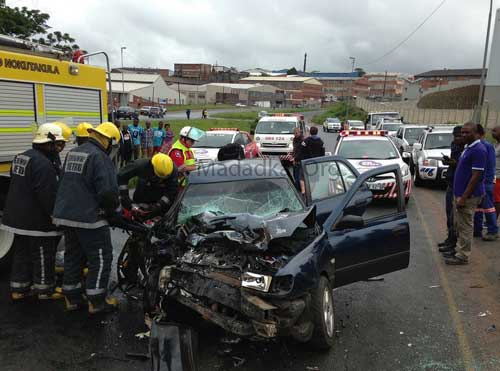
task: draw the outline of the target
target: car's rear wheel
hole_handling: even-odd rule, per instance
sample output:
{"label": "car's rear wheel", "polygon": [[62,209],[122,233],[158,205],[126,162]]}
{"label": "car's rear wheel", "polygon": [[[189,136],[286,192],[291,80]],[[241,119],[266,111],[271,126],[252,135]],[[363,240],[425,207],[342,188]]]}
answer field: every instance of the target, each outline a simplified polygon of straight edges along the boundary
{"label": "car's rear wheel", "polygon": [[414,185],[418,187],[422,186],[423,184],[423,180],[420,178],[418,169],[419,168],[415,167],[414,176]]}
{"label": "car's rear wheel", "polygon": [[314,326],[314,331],[310,342],[313,347],[320,350],[328,349],[332,347],[334,342],[334,313],[333,292],[329,280],[325,277],[321,275],[318,286],[312,293],[311,302],[311,310]]}

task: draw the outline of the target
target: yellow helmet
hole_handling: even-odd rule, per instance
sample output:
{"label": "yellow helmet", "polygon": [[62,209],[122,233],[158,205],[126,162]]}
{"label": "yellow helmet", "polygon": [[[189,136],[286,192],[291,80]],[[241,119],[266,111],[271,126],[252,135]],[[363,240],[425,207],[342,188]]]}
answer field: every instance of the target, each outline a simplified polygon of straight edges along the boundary
{"label": "yellow helmet", "polygon": [[97,128],[92,128],[89,130],[94,131],[115,142],[118,143],[120,139],[120,133],[118,129],[113,123],[109,122],[105,122],[95,127]]}
{"label": "yellow helmet", "polygon": [[92,129],[93,127],[90,123],[84,122],[81,123],[77,125],[75,132],[76,132],[76,137],[89,137],[88,129]]}
{"label": "yellow helmet", "polygon": [[173,167],[173,162],[169,155],[161,153],[157,153],[152,157],[151,161],[154,171],[155,175],[161,178],[165,178],[171,175],[173,171],[174,165]]}
{"label": "yellow helmet", "polygon": [[60,127],[62,131],[62,135],[64,138],[64,139],[66,142],[70,140],[72,134],[72,130],[69,126],[62,122],[55,122],[52,124],[54,124]]}

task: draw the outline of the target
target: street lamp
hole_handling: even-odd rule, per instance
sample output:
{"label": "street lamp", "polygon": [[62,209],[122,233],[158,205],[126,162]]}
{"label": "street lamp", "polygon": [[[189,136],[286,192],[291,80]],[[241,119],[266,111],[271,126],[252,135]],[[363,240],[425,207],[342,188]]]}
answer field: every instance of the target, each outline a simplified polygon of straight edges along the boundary
{"label": "street lamp", "polygon": [[[350,72],[354,72],[355,61],[355,57],[352,57],[352,56],[348,58],[352,61],[352,71]],[[349,107],[349,99],[348,102],[346,105],[346,114],[345,121],[349,120],[348,119]],[[351,80],[351,97],[353,94],[353,80]],[[352,76],[351,77],[352,79]]]}
{"label": "street lamp", "polygon": [[489,42],[491,23],[493,3],[493,0],[490,0],[489,14],[488,19],[487,31],[484,51],[482,71],[481,74],[480,87],[477,106],[474,112],[474,117],[473,121],[476,123],[481,123],[481,116],[484,97],[485,84],[486,72],[486,65],[488,53]]}
{"label": "street lamp", "polygon": [[[128,48],[124,47],[126,46],[122,46],[121,49],[121,65],[122,71],[121,69],[122,77],[122,97],[123,97],[125,93],[124,86],[124,74],[123,70],[124,66],[123,61],[123,51]],[[120,104],[123,104],[121,101]]]}
{"label": "street lamp", "polygon": [[354,72],[355,60],[357,59],[354,57],[349,57],[349,58],[352,62],[352,72]]}

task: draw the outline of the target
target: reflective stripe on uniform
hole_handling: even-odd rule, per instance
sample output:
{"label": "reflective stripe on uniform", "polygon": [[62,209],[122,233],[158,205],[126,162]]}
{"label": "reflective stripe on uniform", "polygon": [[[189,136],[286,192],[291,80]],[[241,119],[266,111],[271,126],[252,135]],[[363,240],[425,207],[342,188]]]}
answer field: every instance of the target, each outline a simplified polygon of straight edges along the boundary
{"label": "reflective stripe on uniform", "polygon": [[70,227],[88,229],[96,229],[108,225],[108,222],[105,220],[100,220],[96,222],[92,223],[79,222],[75,221],[57,218],[52,218],[54,224],[59,226],[60,225]]}
{"label": "reflective stripe on uniform", "polygon": [[33,287],[34,289],[39,290],[45,290],[52,289],[54,286],[54,284],[34,284]]}
{"label": "reflective stripe on uniform", "polygon": [[40,264],[41,268],[40,275],[40,282],[41,284],[45,284],[45,272],[44,251],[43,246],[41,246],[39,247],[40,255]]}
{"label": "reflective stripe on uniform", "polygon": [[106,293],[106,289],[104,288],[100,289],[86,289],[86,294],[89,296],[95,296],[99,295],[104,294]]}
{"label": "reflective stripe on uniform", "polygon": [[104,262],[102,253],[102,249],[100,249],[98,250],[99,254],[99,268],[96,283],[96,289],[99,289],[99,285],[101,278],[104,265]]}
{"label": "reflective stripe on uniform", "polygon": [[165,204],[169,204],[170,201],[168,197],[166,196],[162,196],[160,200],[161,201],[165,203]]}
{"label": "reflective stripe on uniform", "polygon": [[76,283],[78,284],[71,285],[65,284],[62,286],[62,290],[65,292],[73,291],[78,290],[82,288],[82,284],[80,283]]}
{"label": "reflective stripe on uniform", "polygon": [[0,224],[0,229],[2,229],[10,232],[16,234],[27,236],[41,237],[45,237],[58,236],[63,235],[63,232],[59,231],[48,231],[48,232],[32,230],[26,230],[18,228],[11,227],[3,224]]}
{"label": "reflective stripe on uniform", "polygon": [[31,282],[19,282],[11,281],[10,283],[10,287],[13,288],[26,288],[31,286]]}

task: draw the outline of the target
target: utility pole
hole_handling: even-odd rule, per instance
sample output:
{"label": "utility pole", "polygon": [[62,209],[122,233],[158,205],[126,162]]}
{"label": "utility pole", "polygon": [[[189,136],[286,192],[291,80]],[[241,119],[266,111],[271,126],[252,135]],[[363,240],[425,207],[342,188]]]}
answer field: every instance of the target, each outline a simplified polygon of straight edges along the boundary
{"label": "utility pole", "polygon": [[473,121],[478,124],[479,124],[481,120],[482,104],[483,106],[484,97],[486,70],[486,65],[488,53],[489,41],[491,25],[492,11],[493,4],[493,0],[490,0],[490,4],[489,11],[487,31],[484,51],[483,60],[482,72],[481,73],[480,87],[477,106],[474,112],[474,116]]}
{"label": "utility pole", "polygon": [[307,53],[305,53],[304,56],[303,72],[304,76],[305,76],[306,71],[307,59]]}
{"label": "utility pole", "polygon": [[385,72],[384,82],[383,91],[383,97],[385,97],[386,88],[387,78],[387,69]]}
{"label": "utility pole", "polygon": [[[349,104],[350,100],[348,99],[346,106],[345,122],[346,121],[348,120],[349,108]],[[352,62],[352,72],[354,72],[355,58],[356,57],[349,57],[349,58]],[[352,77],[351,84],[351,95],[354,95],[352,94],[353,90],[353,87],[354,81]]]}
{"label": "utility pole", "polygon": [[177,81],[178,87],[178,95],[179,103],[177,104],[181,105],[181,96],[180,87],[180,83],[181,82]]}
{"label": "utility pole", "polygon": [[[122,71],[121,69],[122,75],[122,97],[126,96],[125,95],[124,82],[124,74],[123,70],[124,66],[123,61],[123,52],[126,48],[127,47],[123,46],[121,48],[121,65]],[[120,104],[123,104],[121,101]]]}

